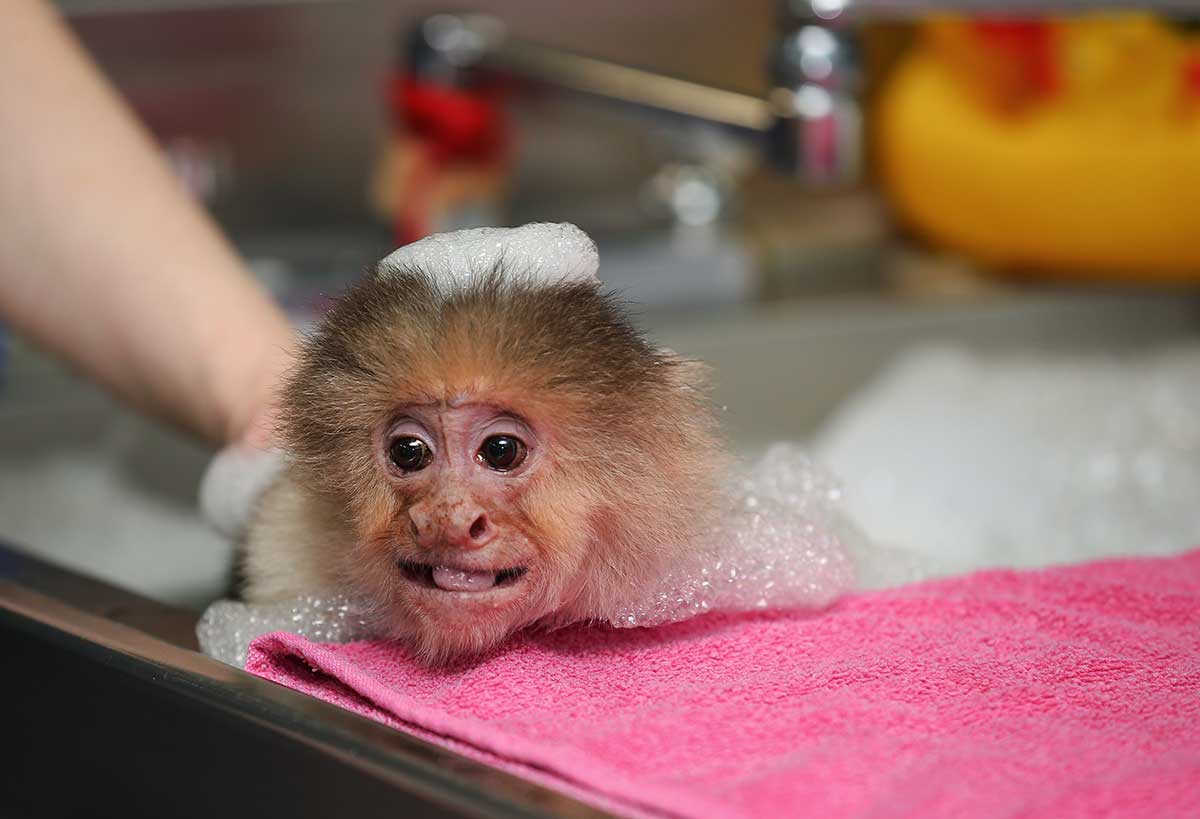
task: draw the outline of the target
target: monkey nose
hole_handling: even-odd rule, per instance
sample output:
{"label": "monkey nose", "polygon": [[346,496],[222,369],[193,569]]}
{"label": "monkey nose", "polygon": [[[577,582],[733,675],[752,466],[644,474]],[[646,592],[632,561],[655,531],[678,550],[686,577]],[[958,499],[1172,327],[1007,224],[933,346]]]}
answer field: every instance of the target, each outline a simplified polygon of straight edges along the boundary
{"label": "monkey nose", "polygon": [[469,550],[482,549],[498,535],[498,529],[487,513],[474,504],[468,502],[431,509],[424,504],[418,504],[409,509],[410,523],[414,539],[421,548],[433,549],[439,546]]}
{"label": "monkey nose", "polygon": [[479,513],[466,516],[461,525],[452,526],[456,530],[450,533],[455,544],[466,549],[476,549],[481,548],[491,542],[496,533],[496,529],[486,512],[477,512]]}

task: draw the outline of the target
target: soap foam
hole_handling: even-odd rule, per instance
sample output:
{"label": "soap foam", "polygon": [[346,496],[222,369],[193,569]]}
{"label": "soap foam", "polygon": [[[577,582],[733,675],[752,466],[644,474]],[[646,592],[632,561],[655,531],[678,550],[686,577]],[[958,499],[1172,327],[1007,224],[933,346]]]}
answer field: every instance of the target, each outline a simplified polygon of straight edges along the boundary
{"label": "soap foam", "polygon": [[[687,553],[687,558],[641,592],[606,623],[621,628],[652,626],[681,621],[711,611],[745,611],[778,608],[818,608],[828,605],[854,586],[855,572],[850,556],[855,534],[841,514],[841,490],[835,481],[794,446],[780,444],[772,447],[760,461],[732,481],[725,520]],[[218,601],[206,611],[197,629],[203,652],[232,665],[243,666],[249,641],[272,631],[289,631],[317,641],[343,642],[372,636],[358,606],[346,597],[316,595],[268,605],[251,605],[230,601]]]}
{"label": "soap foam", "polygon": [[1110,557],[1176,554],[1200,543],[1200,347],[1180,347],[1128,356],[1022,354],[982,355],[957,347],[925,347],[908,352],[834,415],[813,446],[816,456],[838,474],[847,488],[847,511],[872,540],[921,565],[920,576],[941,576],[993,567],[1033,568]]}
{"label": "soap foam", "polygon": [[850,527],[840,514],[842,491],[837,482],[796,447],[776,443],[752,469],[734,481],[730,494],[730,507],[722,522],[698,545],[620,613],[608,621],[615,627],[653,626],[680,621],[710,611],[744,611],[777,608],[818,608],[830,604],[854,585],[855,571],[845,539]]}
{"label": "soap foam", "polygon": [[379,276],[398,275],[411,270],[420,271],[449,292],[464,287],[479,277],[487,275],[499,267],[509,274],[539,285],[572,282],[600,283],[597,274],[599,260],[596,245],[586,233],[570,223],[535,223],[516,228],[477,228],[430,236],[396,250],[379,263]]}
{"label": "soap foam", "polygon": [[327,596],[311,595],[271,604],[249,604],[228,600],[217,601],[209,606],[197,624],[197,635],[201,650],[209,656],[228,664],[243,668],[249,643],[261,635],[281,631],[294,633],[314,641],[325,642],[347,642],[372,636],[365,621],[352,601],[343,596],[332,594]]}

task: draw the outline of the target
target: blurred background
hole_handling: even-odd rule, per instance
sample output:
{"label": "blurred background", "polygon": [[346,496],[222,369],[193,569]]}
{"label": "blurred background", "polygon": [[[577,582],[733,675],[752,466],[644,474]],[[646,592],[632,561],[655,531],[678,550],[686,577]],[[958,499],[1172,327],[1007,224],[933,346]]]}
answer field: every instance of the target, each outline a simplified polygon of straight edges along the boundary
{"label": "blurred background", "polygon": [[[1200,32],[1184,2],[1126,8],[1081,2],[902,2],[898,0],[674,0],[573,4],[528,0],[450,5],[402,0],[58,0],[74,30],[160,142],[182,181],[213,213],[272,291],[302,324],[387,250],[431,232],[473,226],[573,220],[601,246],[601,278],[642,306],[637,319],[662,343],[709,361],[717,373],[717,398],[739,450],[751,456],[775,439],[812,444],[875,516],[867,529],[883,540],[926,542],[935,526],[968,540],[984,528],[996,549],[1068,532],[1066,541],[1111,539],[1111,551],[1171,549],[1200,542],[1194,506],[1200,438],[1192,347],[1200,337]],[[195,516],[195,489],[210,452],[121,408],[0,330],[0,538],[168,602],[198,607],[225,591],[231,550]],[[1036,513],[1012,486],[1037,472],[1026,488],[1063,501]],[[1021,521],[1000,537],[989,513]]]}

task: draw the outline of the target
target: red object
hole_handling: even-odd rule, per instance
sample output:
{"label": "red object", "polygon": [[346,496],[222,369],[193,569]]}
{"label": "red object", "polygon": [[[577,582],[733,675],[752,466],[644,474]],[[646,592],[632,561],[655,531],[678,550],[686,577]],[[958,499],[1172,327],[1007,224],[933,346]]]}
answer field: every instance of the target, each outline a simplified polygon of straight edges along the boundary
{"label": "red object", "polygon": [[467,90],[439,85],[402,75],[392,79],[390,94],[393,121],[413,134],[428,139],[431,157],[440,162],[471,161],[486,163],[502,160],[507,152],[507,130],[499,89],[494,87],[477,90]]}
{"label": "red object", "polygon": [[1200,97],[1200,53],[1195,53],[1188,58],[1184,65],[1184,81],[1185,87],[1189,94],[1195,97]]}
{"label": "red object", "polygon": [[426,199],[436,187],[445,166],[460,163],[488,166],[505,163],[508,153],[508,130],[503,105],[503,90],[496,84],[470,89],[449,87],[399,74],[390,80],[388,95],[394,125],[417,139],[424,153],[413,178],[408,180],[405,204],[396,218],[395,231],[397,242],[404,245],[428,235],[430,228]]}
{"label": "red object", "polygon": [[1051,95],[1059,86],[1059,73],[1056,63],[1053,24],[1040,21],[1001,20],[975,22],[974,29],[978,35],[988,46],[1004,54],[1022,67],[1024,76],[1038,95]]}

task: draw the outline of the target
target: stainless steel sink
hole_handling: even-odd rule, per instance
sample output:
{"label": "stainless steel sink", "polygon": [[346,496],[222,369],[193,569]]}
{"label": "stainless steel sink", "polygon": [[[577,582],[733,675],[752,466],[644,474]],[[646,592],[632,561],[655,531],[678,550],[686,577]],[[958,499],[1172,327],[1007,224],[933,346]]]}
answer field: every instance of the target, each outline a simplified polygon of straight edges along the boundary
{"label": "stainless steel sink", "polygon": [[1000,351],[1128,353],[1200,337],[1200,297],[1190,294],[1034,290],[999,294],[967,300],[912,302],[877,296],[803,301],[715,315],[647,315],[647,326],[665,345],[708,362],[715,369],[716,402],[723,407],[728,430],[741,449],[756,449],[776,440],[808,440],[840,403],[884,369],[898,353],[915,345],[948,342],[980,351]]}
{"label": "stainless steel sink", "polygon": [[232,548],[199,520],[195,510],[196,487],[209,453],[187,437],[136,415],[40,355],[18,344],[12,352],[6,386],[0,392],[0,536],[61,564],[174,604],[200,607],[224,590],[229,574]]}
{"label": "stainless steel sink", "polygon": [[0,803],[6,816],[51,817],[93,815],[200,817],[220,816],[359,817],[571,817],[597,819],[608,815],[573,799],[334,706],[248,674],[195,652],[194,615],[31,559],[0,544],[0,637],[11,672],[0,678],[6,739],[20,751],[11,755],[0,783]]}

